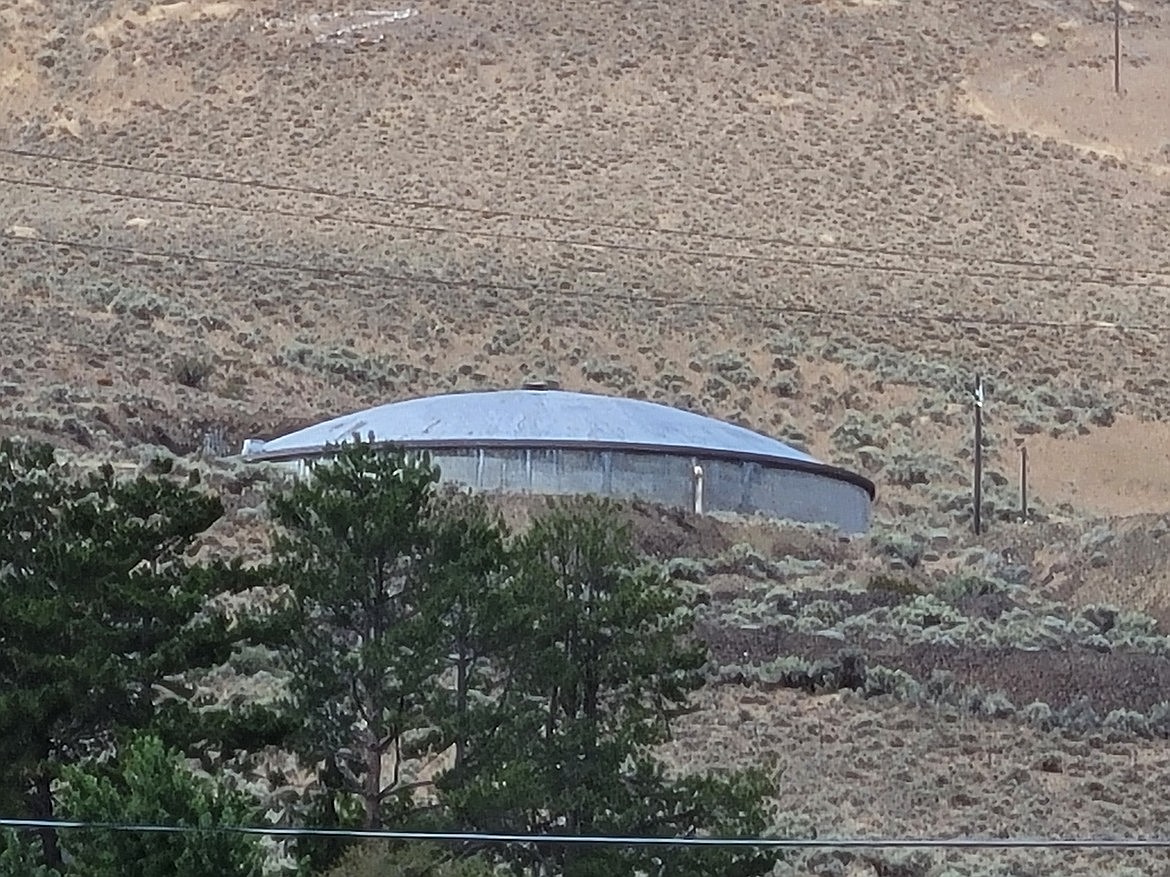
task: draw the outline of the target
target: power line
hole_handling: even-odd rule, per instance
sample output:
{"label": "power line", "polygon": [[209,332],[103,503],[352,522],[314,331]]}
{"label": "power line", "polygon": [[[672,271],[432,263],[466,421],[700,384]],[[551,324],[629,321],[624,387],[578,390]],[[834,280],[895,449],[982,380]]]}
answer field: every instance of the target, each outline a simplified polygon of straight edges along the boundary
{"label": "power line", "polygon": [[274,216],[411,231],[549,244],[596,250],[608,250],[696,258],[794,265],[827,269],[855,270],[885,273],[1001,280],[1040,283],[1056,283],[1170,290],[1170,283],[1111,280],[1093,277],[1080,278],[1057,274],[1037,275],[970,270],[949,269],[821,260],[748,253],[734,253],[595,241],[585,241],[508,232],[463,229],[427,224],[400,222],[385,219],[312,213],[281,208],[253,208],[222,202],[192,199],[169,195],[128,192],[118,189],[107,189],[0,176],[0,183],[75,193],[230,211],[262,216]]}
{"label": "power line", "polygon": [[767,306],[738,301],[672,298],[639,295],[631,293],[605,293],[596,291],[555,289],[470,279],[439,278],[356,268],[333,267],[323,268],[302,263],[206,255],[170,250],[145,250],[131,247],[59,238],[18,238],[9,236],[18,245],[67,247],[86,251],[114,253],[131,257],[228,265],[240,268],[282,271],[314,276],[336,282],[340,279],[416,284],[455,289],[472,289],[496,292],[513,292],[571,301],[586,299],[626,305],[636,304],[662,308],[684,307],[697,309],[743,311],[766,315],[778,315],[868,319],[877,320],[1013,328],[1137,331],[1159,334],[1170,333],[1170,326],[1150,324],[1124,324],[1102,321],[1023,320],[956,314],[932,314],[919,311],[886,311],[847,309],[830,309],[799,305]]}
{"label": "power line", "polygon": [[766,306],[745,302],[657,297],[623,293],[554,289],[470,279],[448,279],[337,266],[325,268],[300,263],[206,255],[170,250],[146,250],[130,247],[56,238],[15,238],[15,243],[27,245],[47,245],[121,254],[133,257],[230,265],[236,267],[283,271],[316,276],[326,280],[349,279],[367,279],[385,282],[414,283],[439,287],[533,294],[554,298],[576,300],[584,298],[623,304],[642,304],[658,307],[688,307],[697,309],[747,311],[768,315],[782,314],[803,316],[844,317],[1007,327],[1055,329],[1105,329],[1139,331],[1162,334],[1170,330],[1170,326],[1147,324],[1123,324],[1101,321],[1022,320],[954,314],[931,314],[918,311],[876,311],[820,308],[800,305]]}
{"label": "power line", "polygon": [[961,256],[951,253],[900,250],[895,248],[837,243],[815,243],[779,237],[766,237],[715,231],[700,231],[561,215],[490,208],[477,208],[444,202],[390,197],[351,191],[342,191],[321,187],[277,183],[256,178],[242,178],[191,171],[159,169],[93,158],[72,157],[8,147],[0,147],[0,154],[116,170],[267,190],[381,204],[415,210],[432,210],[494,218],[502,217],[560,224],[589,226],[624,231],[724,241],[759,246],[781,246],[790,248],[840,252],[899,259],[923,259],[984,263],[1006,267],[1170,276],[1170,268],[1152,268],[1103,264],[1069,264],[1047,260],[986,256]]}
{"label": "power line", "polygon": [[0,826],[20,831],[41,830],[94,830],[162,834],[205,834],[209,832],[276,837],[342,837],[346,838],[491,844],[592,845],[643,847],[684,847],[818,849],[1081,849],[1101,850],[1170,849],[1170,838],[959,837],[955,838],[908,837],[832,837],[820,838],[661,836],[518,834],[452,831],[447,832],[232,825],[208,827],[73,820],[51,820],[0,818]]}

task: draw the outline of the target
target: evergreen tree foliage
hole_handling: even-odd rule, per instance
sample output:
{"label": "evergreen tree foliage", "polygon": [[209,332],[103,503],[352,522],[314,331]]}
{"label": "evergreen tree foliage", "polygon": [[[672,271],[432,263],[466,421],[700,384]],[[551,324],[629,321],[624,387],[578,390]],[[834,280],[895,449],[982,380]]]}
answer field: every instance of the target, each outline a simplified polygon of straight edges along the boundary
{"label": "evergreen tree foliage", "polygon": [[[276,525],[274,572],[293,595],[297,635],[290,652],[296,711],[305,717],[305,753],[321,764],[328,823],[343,824],[349,794],[362,803],[362,825],[427,825],[519,834],[590,835],[757,834],[767,830],[769,779],[760,772],[674,779],[654,758],[654,748],[669,739],[672,720],[691,708],[691,696],[703,684],[707,653],[693,633],[693,610],[661,567],[641,563],[630,532],[608,502],[558,503],[524,533],[511,539],[481,500],[445,497],[436,487],[438,473],[427,458],[356,443],[340,449],[305,480],[269,503]],[[523,872],[542,874],[764,874],[777,858],[771,852],[581,847],[565,844],[484,850]],[[418,773],[421,757],[445,750],[450,760],[432,788]],[[422,788],[437,794],[438,810],[417,797]]]}
{"label": "evergreen tree foliage", "polygon": [[241,833],[218,831],[219,827],[257,824],[259,817],[254,802],[206,778],[198,778],[184,766],[182,752],[167,748],[159,738],[145,735],[134,739],[110,766],[67,767],[63,772],[62,810],[68,819],[90,822],[191,827],[203,830],[189,833],[153,833],[99,829],[74,830],[61,839],[69,865],[68,874],[83,877],[259,877],[263,872],[263,852],[256,838]]}
{"label": "evergreen tree foliage", "polygon": [[313,467],[312,476],[269,501],[272,516],[279,529],[274,540],[277,576],[291,591],[297,633],[289,655],[296,711],[304,717],[303,752],[326,765],[321,775],[337,790],[360,797],[365,827],[376,828],[386,819],[400,821],[412,808],[413,794],[421,783],[404,772],[416,754],[413,748],[434,730],[427,708],[446,657],[443,621],[428,593],[438,473],[426,457],[354,443]]}
{"label": "evergreen tree foliage", "polygon": [[428,877],[489,877],[496,873],[490,862],[477,857],[458,857],[449,850],[433,844],[415,843],[403,845],[390,845],[384,842],[365,842],[349,849],[334,868],[327,872],[326,877]]}
{"label": "evergreen tree foliage", "polygon": [[[442,777],[444,800],[468,827],[505,833],[587,835],[669,835],[696,832],[740,834],[765,830],[768,816],[762,802],[768,784],[762,773],[671,781],[653,758],[652,747],[669,739],[670,721],[688,709],[690,695],[702,685],[707,650],[693,636],[693,616],[681,593],[660,568],[639,564],[629,529],[606,501],[581,500],[557,505],[514,544],[512,590],[502,604],[508,608],[509,647],[500,653],[502,687],[498,724],[477,741],[461,774]],[[542,874],[585,875],[642,872],[653,874],[727,873],[745,875],[767,873],[776,859],[771,853],[727,855],[565,845],[511,850],[508,856],[515,866]]]}
{"label": "evergreen tree foliage", "polygon": [[462,494],[444,499],[432,519],[424,610],[438,619],[443,655],[443,683],[432,687],[431,715],[435,719],[436,733],[427,741],[433,750],[451,749],[453,773],[463,772],[469,748],[498,720],[494,691],[505,681],[497,656],[513,645],[514,630],[508,628],[509,608],[507,601],[511,562],[506,541],[507,527],[491,512],[483,498]]}
{"label": "evergreen tree foliage", "polygon": [[[224,513],[220,501],[195,486],[166,477],[117,478],[109,465],[89,474],[78,474],[57,461],[51,445],[0,441],[0,690],[0,812],[44,818],[53,816],[52,782],[61,765],[73,763],[110,745],[121,730],[146,727],[159,718],[153,689],[173,675],[225,662],[235,642],[256,632],[246,623],[233,626],[206,607],[210,595],[252,584],[239,568],[192,566],[185,556],[198,537]],[[200,729],[199,717],[179,704],[169,725],[193,733]],[[42,832],[47,864],[60,862],[53,832]]]}
{"label": "evergreen tree foliage", "polygon": [[41,863],[41,854],[39,842],[30,841],[28,833],[19,833],[10,829],[0,829],[0,877],[60,877],[59,872]]}

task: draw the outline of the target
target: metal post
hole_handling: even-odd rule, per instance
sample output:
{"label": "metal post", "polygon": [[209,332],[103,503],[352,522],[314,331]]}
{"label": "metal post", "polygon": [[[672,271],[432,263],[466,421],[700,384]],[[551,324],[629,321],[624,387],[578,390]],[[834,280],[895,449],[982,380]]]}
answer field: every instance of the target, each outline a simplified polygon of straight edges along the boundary
{"label": "metal post", "polygon": [[1115,93],[1120,94],[1120,26],[1121,0],[1114,0],[1114,47],[1115,51],[1114,66],[1114,77]]}
{"label": "metal post", "polygon": [[1026,522],[1028,515],[1027,488],[1027,472],[1028,458],[1026,445],[1021,445],[1021,452],[1020,496],[1021,506],[1021,520]]}
{"label": "metal post", "polygon": [[982,531],[981,507],[982,503],[982,413],[984,397],[982,377],[977,377],[975,395],[974,450],[974,495],[973,499],[974,531],[976,535],[980,535]]}

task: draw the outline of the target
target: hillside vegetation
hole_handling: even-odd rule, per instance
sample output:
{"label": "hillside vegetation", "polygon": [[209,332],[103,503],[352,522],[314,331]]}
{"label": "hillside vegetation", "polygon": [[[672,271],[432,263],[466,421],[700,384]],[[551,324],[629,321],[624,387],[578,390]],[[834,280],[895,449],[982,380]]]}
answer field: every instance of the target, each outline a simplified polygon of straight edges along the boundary
{"label": "hillside vegetation", "polygon": [[[866,474],[879,486],[873,533],[848,541],[818,529],[628,505],[638,547],[703,596],[695,621],[714,658],[708,686],[662,756],[679,768],[779,763],[776,830],[823,835],[1159,835],[1168,815],[1156,791],[1167,778],[1167,547],[1170,482],[1166,302],[1170,289],[1170,21],[1151,0],[1124,3],[1122,95],[1113,95],[1112,4],[1083,0],[1033,4],[819,0],[735,3],[575,0],[554,4],[436,0],[379,10],[348,2],[224,0],[16,0],[0,13],[0,435],[47,439],[84,469],[107,461],[126,474],[163,457],[221,492],[226,513],[192,549],[198,559],[269,557],[265,501],[275,475],[229,459],[242,443],[368,405],[439,391],[517,386],[527,378],[556,378],[564,388],[643,397],[739,422]],[[1155,854],[1018,850],[800,854],[779,867],[792,874],[1156,874]],[[971,388],[985,378],[986,533],[971,531]],[[506,498],[498,508],[520,528],[535,514],[532,501]],[[1019,448],[1029,450],[1029,516],[1019,514]],[[237,682],[230,666],[204,696],[229,697]]]}

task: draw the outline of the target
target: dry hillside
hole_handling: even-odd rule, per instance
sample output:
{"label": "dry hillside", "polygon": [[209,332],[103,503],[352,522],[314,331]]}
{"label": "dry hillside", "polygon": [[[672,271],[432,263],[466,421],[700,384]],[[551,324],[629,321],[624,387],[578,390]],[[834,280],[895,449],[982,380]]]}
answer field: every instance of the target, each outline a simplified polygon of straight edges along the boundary
{"label": "dry hillside", "polygon": [[[262,492],[224,455],[242,441],[369,404],[440,390],[516,385],[528,376],[557,377],[566,388],[637,395],[735,420],[867,473],[879,486],[874,535],[848,542],[814,531],[633,509],[644,543],[710,596],[703,625],[720,665],[708,700],[681,732],[678,763],[705,766],[776,756],[784,770],[776,793],[790,830],[837,834],[1160,834],[1168,816],[1158,790],[1170,777],[1168,545],[1170,291],[1170,12],[1155,0],[1124,2],[1122,95],[1113,94],[1112,4],[1095,0],[779,0],[566,0],[556,3],[427,0],[380,10],[345,0],[10,0],[0,17],[0,433],[47,437],[74,454],[136,463],[165,447],[233,493],[233,515],[212,534],[208,550],[264,545],[246,523]],[[1032,852],[798,855],[793,874],[1153,874],[1166,867],[1152,853]],[[988,534],[970,534],[970,388],[977,373],[987,378]],[[869,688],[843,693],[799,675],[833,666],[844,648],[865,655]],[[1017,521],[1016,473],[1021,443],[1030,451],[1032,520]]]}

